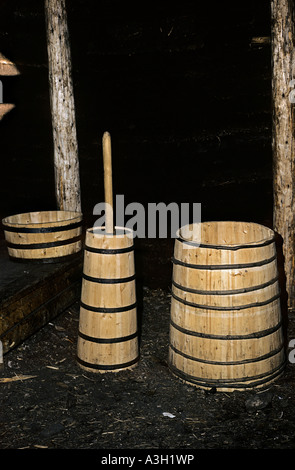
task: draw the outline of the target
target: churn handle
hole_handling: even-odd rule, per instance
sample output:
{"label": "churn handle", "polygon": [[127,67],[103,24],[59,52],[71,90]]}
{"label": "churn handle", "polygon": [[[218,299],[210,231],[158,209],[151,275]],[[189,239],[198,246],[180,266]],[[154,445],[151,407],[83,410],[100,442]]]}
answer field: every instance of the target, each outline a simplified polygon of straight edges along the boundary
{"label": "churn handle", "polygon": [[114,233],[113,214],[113,201],[112,178],[112,162],[111,141],[111,137],[109,132],[104,132],[102,141],[103,145],[103,151],[104,173],[104,188],[105,194],[106,212],[105,210],[106,218],[106,233]]}

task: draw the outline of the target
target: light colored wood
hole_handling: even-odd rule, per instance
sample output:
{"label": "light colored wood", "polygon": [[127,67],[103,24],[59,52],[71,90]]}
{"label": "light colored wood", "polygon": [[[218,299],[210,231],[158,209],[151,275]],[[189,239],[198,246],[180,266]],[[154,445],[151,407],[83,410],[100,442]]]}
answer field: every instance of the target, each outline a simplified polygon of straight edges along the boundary
{"label": "light colored wood", "polygon": [[2,54],[0,52],[0,76],[15,76],[20,74],[20,73],[17,67],[13,62],[8,59]]}
{"label": "light colored wood", "polygon": [[81,249],[82,245],[81,237],[82,231],[82,214],[70,211],[44,211],[19,214],[2,219],[2,223],[10,257],[22,260],[57,261],[61,258],[78,253]]}
{"label": "light colored wood", "polygon": [[110,372],[117,372],[135,367],[139,359],[138,354],[137,318],[133,240],[126,232],[116,227],[113,235],[107,234],[105,227],[101,228],[88,229],[86,233],[79,325],[79,332],[77,348],[77,355],[79,366],[88,371],[101,373]]}
{"label": "light colored wood", "polygon": [[58,209],[70,211],[81,212],[81,202],[78,148],[74,96],[72,74],[70,45],[65,0],[45,0],[45,11],[47,35],[48,64],[49,72],[50,96],[54,150],[55,187]]}
{"label": "light colored wood", "polygon": [[[177,265],[174,269],[174,280],[178,283],[186,283],[186,287],[191,288],[197,285],[199,290],[208,290],[208,267],[213,264],[236,265],[247,263],[258,263],[266,259],[276,257],[276,251],[275,242],[265,246],[255,247],[255,243],[274,238],[273,230],[255,223],[229,222],[212,222],[200,223],[201,229],[199,234],[200,238],[192,240],[190,236],[186,236],[188,231],[186,226],[180,230],[180,238],[190,243],[186,244],[176,240],[174,250],[174,257],[188,264],[204,266],[204,268],[195,269],[191,267]],[[229,271],[226,276],[221,276],[219,271],[214,270],[210,271],[210,290],[228,290],[248,288],[254,285],[261,285],[268,281],[277,268],[277,261],[275,259],[269,263],[250,269],[238,267]],[[211,245],[229,247],[239,246],[238,250],[221,249],[211,248]],[[191,241],[196,244],[201,243],[203,247],[196,249],[194,244],[190,245]],[[243,248],[241,244],[246,244],[252,248]],[[190,233],[194,232],[188,225]]]}
{"label": "light colored wood", "polygon": [[284,265],[286,278],[286,288],[288,295],[288,302],[289,308],[295,308],[295,247],[294,243],[295,231],[295,200],[294,189],[295,185],[294,160],[295,151],[294,102],[295,59],[294,44],[294,8],[292,0],[271,0],[272,38],[272,99],[273,121],[272,138],[273,160],[273,183],[274,193],[273,222],[274,230],[280,234],[283,240]]}
{"label": "light colored wood", "polygon": [[0,103],[0,120],[9,112],[13,109],[15,108],[15,106],[14,104]]}
{"label": "light colored wood", "polygon": [[274,232],[266,227],[256,224],[237,222],[203,222],[201,227],[199,239],[183,238],[181,229],[175,244],[173,266],[169,360],[170,369],[184,381],[202,388],[216,387],[217,390],[230,391],[266,386],[282,372],[284,363],[283,335],[281,323],[280,291],[279,287]]}
{"label": "light colored wood", "polygon": [[107,233],[113,233],[114,229],[113,218],[113,200],[112,177],[112,161],[111,142],[111,138],[109,132],[105,132],[103,136],[103,151],[104,173],[104,183],[105,197],[106,209],[105,213],[106,219],[106,229]]}

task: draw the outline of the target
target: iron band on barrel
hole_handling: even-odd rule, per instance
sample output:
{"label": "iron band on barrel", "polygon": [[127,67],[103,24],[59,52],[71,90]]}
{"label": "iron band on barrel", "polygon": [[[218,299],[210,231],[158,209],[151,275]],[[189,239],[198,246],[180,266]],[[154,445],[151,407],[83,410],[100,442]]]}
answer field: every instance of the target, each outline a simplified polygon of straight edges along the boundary
{"label": "iron band on barrel", "polygon": [[176,264],[189,268],[204,270],[218,270],[239,269],[257,267],[265,265],[270,263],[276,260],[276,255],[268,259],[253,263],[233,264],[221,265],[223,264],[217,265],[199,265],[187,263],[183,261],[179,260],[174,257],[173,258],[172,260],[174,264]]}
{"label": "iron band on barrel", "polygon": [[83,360],[77,356],[77,362],[81,365],[87,368],[89,368],[95,370],[113,371],[119,369],[124,369],[130,367],[138,362],[140,356],[136,356],[133,360],[123,363],[110,365],[100,364],[91,363]]}
{"label": "iron band on barrel", "polygon": [[135,280],[136,279],[136,275],[135,274],[131,276],[124,278],[109,278],[111,279],[105,278],[97,278],[87,275],[84,272],[81,277],[87,281],[99,283],[104,284],[116,284],[130,282]]}
{"label": "iron band on barrel", "polygon": [[137,331],[134,333],[130,335],[124,337],[110,338],[104,338],[92,337],[85,334],[80,331],[79,330],[78,335],[83,339],[94,343],[107,344],[111,344],[124,342],[129,341],[133,339],[138,337],[138,333]]}
{"label": "iron band on barrel", "polygon": [[200,290],[186,287],[181,285],[173,280],[172,281],[172,285],[178,289],[186,292],[203,295],[235,295],[237,294],[250,292],[262,289],[266,287],[268,287],[274,284],[279,280],[278,276],[274,277],[272,280],[260,285],[251,287],[232,290]]}
{"label": "iron band on barrel", "polygon": [[22,244],[15,244],[8,242],[7,241],[7,246],[8,248],[25,250],[40,249],[48,248],[57,247],[63,246],[71,244],[76,243],[82,240],[82,235],[81,235],[74,238],[68,239],[52,242],[44,243]]}
{"label": "iron band on barrel", "polygon": [[265,330],[247,334],[243,335],[217,335],[202,333],[196,331],[188,330],[176,324],[170,319],[170,325],[182,333],[188,335],[196,337],[212,339],[217,340],[240,340],[255,339],[264,337],[274,333],[279,330],[282,326],[282,320],[275,326]]}
{"label": "iron band on barrel", "polygon": [[177,301],[185,305],[201,309],[211,310],[224,311],[230,311],[241,310],[251,308],[255,308],[270,304],[276,300],[280,298],[280,293],[277,294],[271,298],[267,300],[251,304],[235,306],[221,307],[217,306],[205,305],[198,304],[184,300],[177,296],[172,292],[172,297]]}
{"label": "iron band on barrel", "polygon": [[272,357],[281,352],[284,346],[283,347],[283,343],[280,347],[274,350],[269,353],[262,356],[247,359],[238,361],[215,361],[198,358],[189,355],[184,353],[176,348],[172,345],[170,345],[171,349],[177,354],[187,359],[198,362],[206,364],[212,364],[216,365],[229,366],[242,365],[262,361],[271,357]]}
{"label": "iron band on barrel", "polygon": [[81,301],[80,304],[80,306],[86,310],[99,313],[119,313],[131,310],[136,308],[137,304],[136,302],[133,304],[125,306],[113,308],[109,307],[95,307],[87,305]]}
{"label": "iron band on barrel", "polygon": [[126,253],[134,251],[134,247],[133,245],[125,248],[112,249],[108,249],[96,248],[89,246],[85,245],[85,250],[92,253],[103,254],[111,255],[114,254],[119,254]]}
{"label": "iron band on barrel", "polygon": [[[254,387],[259,387],[264,385],[273,380],[281,374],[285,366],[285,362],[265,373],[254,376],[244,377],[240,378],[224,379],[218,379],[214,380],[208,378],[204,379],[200,377],[193,376],[182,371],[177,368],[173,365],[169,363],[169,367],[173,373],[186,382],[202,387],[209,388],[207,387],[216,388],[220,387],[223,389],[225,388],[232,389],[234,385],[234,389],[251,389]],[[244,383],[249,381],[251,383]]]}
{"label": "iron band on barrel", "polygon": [[3,223],[4,230],[8,232],[27,233],[51,233],[56,232],[67,231],[82,227],[81,221],[67,225],[50,227],[41,227],[37,228],[29,227],[22,227],[14,226],[14,227],[7,225]]}

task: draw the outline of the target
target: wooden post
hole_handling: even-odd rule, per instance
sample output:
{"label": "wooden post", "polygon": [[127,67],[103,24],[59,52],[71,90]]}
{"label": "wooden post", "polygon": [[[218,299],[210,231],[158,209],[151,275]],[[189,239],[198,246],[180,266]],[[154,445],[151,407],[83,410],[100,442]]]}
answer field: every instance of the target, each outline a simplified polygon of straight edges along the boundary
{"label": "wooden post", "polygon": [[65,0],[45,0],[45,12],[47,32],[47,44],[49,67],[50,96],[52,120],[54,148],[55,186],[58,209],[60,210],[81,211],[80,183],[79,170],[78,149],[72,76],[70,46],[66,11]]}
{"label": "wooden post", "polygon": [[272,87],[273,109],[273,133],[272,137],[273,159],[273,176],[274,204],[273,225],[274,229],[283,238],[283,250],[286,281],[286,288],[288,295],[288,308],[295,308],[295,177],[295,140],[294,105],[295,101],[292,97],[294,85],[295,72],[294,33],[294,7],[293,0],[271,0],[272,34]]}

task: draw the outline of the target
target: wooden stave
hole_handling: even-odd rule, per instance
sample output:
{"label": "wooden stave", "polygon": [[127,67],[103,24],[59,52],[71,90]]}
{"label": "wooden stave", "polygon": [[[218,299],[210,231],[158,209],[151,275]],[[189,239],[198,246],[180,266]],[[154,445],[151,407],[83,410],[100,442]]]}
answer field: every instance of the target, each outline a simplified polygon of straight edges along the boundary
{"label": "wooden stave", "polygon": [[[139,361],[136,296],[135,285],[134,252],[133,240],[127,237],[116,239],[116,237],[106,238],[106,236],[96,237],[90,229],[86,235],[85,252],[83,272],[77,352],[77,361],[82,368],[88,371],[101,373],[110,372],[117,372],[135,367]],[[124,269],[119,272],[124,276],[119,278],[117,270],[105,269],[112,267],[111,259],[119,256],[128,257],[129,263],[123,262]],[[104,325],[102,329],[105,336],[99,337],[97,331],[93,336],[87,329],[87,323],[95,323],[96,316],[100,316],[100,323]],[[120,336],[111,332],[117,329],[112,326],[106,326],[108,320],[112,323],[118,323],[120,327]],[[123,297],[125,301],[118,306],[115,301],[118,297],[118,293],[123,286]],[[92,287],[96,292],[91,302],[85,302]],[[105,306],[105,299],[101,294],[107,290],[106,296],[114,301]],[[108,259],[107,265],[99,262],[104,257]],[[89,268],[89,259],[95,260]],[[112,358],[116,358],[115,362]]]}
{"label": "wooden stave", "polygon": [[[255,377],[251,380],[246,378],[251,375],[250,370],[242,377],[234,377],[234,383],[228,383],[222,387],[222,380],[213,380],[211,376],[203,377],[196,368],[194,372],[198,377],[194,379],[194,374],[188,374],[184,369],[185,362],[176,367],[176,353],[173,349],[175,341],[174,320],[182,321],[178,311],[190,309],[195,312],[190,315],[196,319],[192,323],[197,322],[201,312],[205,317],[213,313],[216,318],[226,315],[233,315],[240,311],[247,314],[250,319],[258,305],[257,294],[264,296],[264,303],[271,305],[270,324],[275,323],[278,337],[276,341],[278,348],[268,352],[270,356],[274,355],[278,361],[276,368],[283,369],[284,359],[283,340],[281,324],[280,298],[274,237],[271,230],[269,240],[261,241],[258,246],[249,245],[245,247],[236,245],[230,247],[206,245],[196,246],[192,242],[188,248],[186,240],[176,239],[174,251],[171,308],[170,338],[168,362],[173,374],[178,376],[181,380],[203,388],[218,387],[218,389],[231,391],[251,387],[259,387],[272,381],[272,374],[265,370],[262,375],[270,376],[261,381]],[[243,275],[242,279],[248,281],[245,289],[245,283],[220,282],[220,273],[237,275],[237,269],[239,274]],[[215,367],[223,362],[217,357],[213,357],[210,364],[212,375],[221,373],[219,369],[213,370],[215,360]],[[208,274],[214,277],[213,290],[205,290],[208,278]],[[264,276],[254,276],[251,280],[251,272],[255,272],[265,266]],[[248,305],[243,303],[243,299],[237,296],[249,296],[249,292],[253,301]],[[201,329],[199,341],[203,340],[206,329],[205,323]],[[193,357],[193,361],[204,361],[205,357]],[[260,360],[265,361],[267,356],[267,350]],[[234,367],[230,364],[225,362],[222,367]],[[210,263],[206,267],[203,263],[209,259]],[[251,363],[256,358],[249,358],[251,369]],[[251,253],[252,257],[248,258],[246,253]],[[209,332],[216,335],[216,329]],[[179,351],[185,355],[190,356],[184,351]],[[261,255],[257,257],[258,249]],[[253,254],[258,258],[253,260]],[[243,327],[247,326],[246,320]],[[228,339],[226,334],[223,339]],[[237,331],[241,335],[243,331]],[[184,277],[185,281],[181,284]]]}

